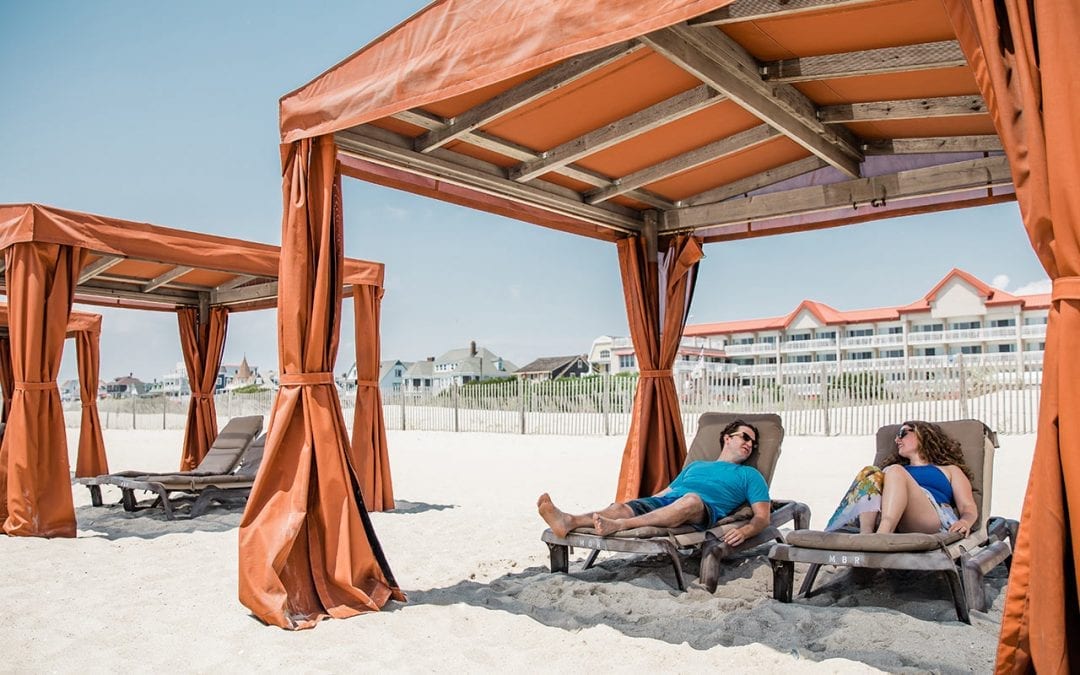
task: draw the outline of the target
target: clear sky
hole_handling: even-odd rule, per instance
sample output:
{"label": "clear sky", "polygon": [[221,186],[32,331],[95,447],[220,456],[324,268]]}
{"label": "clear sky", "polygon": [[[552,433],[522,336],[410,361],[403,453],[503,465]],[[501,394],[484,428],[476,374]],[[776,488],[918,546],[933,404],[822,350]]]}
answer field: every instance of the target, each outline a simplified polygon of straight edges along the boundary
{"label": "clear sky", "polygon": [[[281,201],[277,125],[277,99],[340,61],[425,5],[419,0],[380,2],[361,0],[183,2],[0,0],[0,203],[31,202],[276,244],[280,242]],[[420,359],[467,345],[471,339],[520,366],[537,357],[585,352],[599,334],[627,335],[615,246],[347,179],[344,189],[346,255],[387,263],[382,330],[382,358]],[[922,296],[954,266],[1011,291],[1046,292],[1049,284],[1031,249],[1014,203],[991,207],[883,221],[822,231],[707,246],[690,320],[695,323],[781,315],[808,297],[844,310],[909,303]],[[104,313],[101,377],[107,380],[131,372],[145,381],[159,378],[181,359],[175,319],[171,314],[81,308]],[[243,355],[263,370],[277,369],[275,316],[269,311],[232,316],[224,362],[237,363]],[[344,314],[338,373],[353,362],[351,305]],[[74,349],[68,345],[60,379],[75,377]]]}

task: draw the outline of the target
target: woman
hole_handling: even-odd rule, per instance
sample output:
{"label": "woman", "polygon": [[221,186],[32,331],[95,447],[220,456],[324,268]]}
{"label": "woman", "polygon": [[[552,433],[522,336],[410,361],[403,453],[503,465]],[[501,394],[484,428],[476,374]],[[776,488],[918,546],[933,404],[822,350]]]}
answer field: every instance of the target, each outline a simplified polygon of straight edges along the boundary
{"label": "woman", "polygon": [[921,533],[957,532],[966,537],[977,520],[977,510],[970,481],[972,473],[965,463],[959,444],[947,436],[936,424],[920,421],[909,421],[901,425],[895,438],[896,452],[883,463],[883,469],[869,465],[860,472],[826,527],[826,531],[838,530],[858,521],[860,533],[916,532]]}

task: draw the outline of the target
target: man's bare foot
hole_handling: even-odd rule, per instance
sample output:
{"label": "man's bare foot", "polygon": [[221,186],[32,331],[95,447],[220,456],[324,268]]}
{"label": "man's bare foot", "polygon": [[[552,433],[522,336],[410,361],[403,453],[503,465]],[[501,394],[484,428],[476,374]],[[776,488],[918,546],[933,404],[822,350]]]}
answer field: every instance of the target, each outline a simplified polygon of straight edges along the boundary
{"label": "man's bare foot", "polygon": [[537,503],[538,511],[541,516],[549,526],[554,534],[559,537],[565,537],[573,527],[571,516],[557,508],[553,503],[548,493],[544,493],[539,498]]}
{"label": "man's bare foot", "polygon": [[601,536],[605,536],[616,533],[626,528],[622,519],[613,519],[602,516],[598,513],[593,513],[593,527]]}

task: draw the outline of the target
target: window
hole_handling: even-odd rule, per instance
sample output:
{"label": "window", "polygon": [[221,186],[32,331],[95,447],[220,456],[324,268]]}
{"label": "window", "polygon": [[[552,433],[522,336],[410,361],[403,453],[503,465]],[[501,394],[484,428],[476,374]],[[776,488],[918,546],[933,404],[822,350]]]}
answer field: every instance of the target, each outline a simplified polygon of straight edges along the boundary
{"label": "window", "polygon": [[923,355],[928,356],[933,356],[937,355],[937,351],[936,348],[927,348],[923,351]]}
{"label": "window", "polygon": [[811,334],[807,332],[808,333],[802,333],[792,334],[788,336],[788,341],[805,341],[811,339]]}
{"label": "window", "polygon": [[887,350],[882,353],[882,357],[887,358],[903,358],[904,354],[903,350]]}
{"label": "window", "polygon": [[991,321],[990,324],[991,327],[1012,327],[1016,325],[1015,318],[1010,318],[1006,319],[996,319]]}
{"label": "window", "polygon": [[609,359],[610,357],[610,350],[601,350],[599,354],[599,358],[603,360]]}
{"label": "window", "polygon": [[1045,351],[1045,342],[1029,342],[1024,344],[1024,351]]}
{"label": "window", "polygon": [[912,327],[912,332],[928,332],[943,331],[943,324],[939,323],[933,324],[926,324],[916,325]]}
{"label": "window", "polygon": [[889,326],[886,331],[888,335],[903,334],[903,326]]}
{"label": "window", "polygon": [[1015,344],[1011,343],[1005,344],[998,344],[996,350],[999,353],[1010,353],[1016,351]]}
{"label": "window", "polygon": [[834,330],[832,331],[822,332],[818,332],[817,339],[836,339],[836,331]]}
{"label": "window", "polygon": [[863,351],[859,352],[853,352],[848,359],[853,360],[868,360],[873,358],[873,353],[870,351]]}
{"label": "window", "polygon": [[636,359],[634,354],[630,354],[626,355],[619,355],[619,365],[621,369],[630,368],[636,367]]}
{"label": "window", "polygon": [[966,322],[954,322],[950,324],[950,330],[962,330],[977,329],[981,328],[981,321],[968,321]]}
{"label": "window", "polygon": [[754,339],[751,337],[744,337],[736,340],[733,344],[742,345],[749,345],[754,343]]}
{"label": "window", "polygon": [[818,354],[816,360],[820,362],[832,362],[836,361],[836,353],[822,353]]}
{"label": "window", "polygon": [[765,336],[760,338],[759,342],[769,344],[775,344],[777,340],[777,336],[773,335]]}
{"label": "window", "polygon": [[776,357],[769,357],[765,358],[764,363],[770,365],[775,365],[777,361]]}
{"label": "window", "polygon": [[811,362],[812,356],[813,355],[808,354],[804,355],[796,355],[788,358],[787,363],[806,363]]}
{"label": "window", "polygon": [[395,368],[395,369],[394,373],[395,377],[400,377],[404,374],[401,368]]}
{"label": "window", "polygon": [[981,345],[965,345],[960,348],[960,354],[982,354],[982,349]]}
{"label": "window", "polygon": [[860,328],[858,329],[850,329],[846,332],[848,337],[856,337],[869,336],[873,335],[873,328]]}
{"label": "window", "polygon": [[1024,317],[1024,325],[1043,325],[1047,324],[1047,316],[1036,316],[1032,317]]}

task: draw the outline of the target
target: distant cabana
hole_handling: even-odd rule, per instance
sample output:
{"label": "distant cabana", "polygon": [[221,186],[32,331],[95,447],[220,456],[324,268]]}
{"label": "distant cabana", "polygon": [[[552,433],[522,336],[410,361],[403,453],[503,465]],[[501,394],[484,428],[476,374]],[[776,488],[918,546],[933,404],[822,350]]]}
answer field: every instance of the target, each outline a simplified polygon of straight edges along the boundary
{"label": "distant cabana", "polygon": [[[74,536],[76,527],[72,503],[63,416],[56,381],[63,342],[73,302],[143,310],[175,312],[192,392],[180,469],[195,467],[218,435],[213,390],[223,351],[229,313],[276,307],[278,270],[290,268],[275,246],[30,204],[0,205],[0,250],[4,250],[4,291],[9,297],[9,326],[13,387],[11,409],[0,455],[0,474],[6,499],[0,500],[4,531],[10,535],[43,536]],[[382,263],[340,259],[337,291],[325,297],[339,314],[342,297],[353,295],[380,297],[384,269]],[[358,435],[363,455],[387,483],[380,491],[391,494],[384,444],[374,449],[365,415],[382,418],[366,398],[364,411],[356,411],[365,433]],[[357,344],[357,362],[372,357],[371,347]],[[375,316],[357,316],[358,323],[378,326]],[[298,331],[307,327],[293,316]]]}
{"label": "distant cabana", "polygon": [[[1080,518],[1080,310],[1080,193],[1075,188],[1080,142],[1073,102],[1080,86],[1070,70],[1080,57],[1080,8],[1071,0],[794,0],[790,2],[749,0],[515,0],[440,0],[280,100],[280,125],[284,179],[283,260],[301,259],[328,278],[341,237],[340,174],[617,244],[630,331],[642,373],[615,493],[619,500],[653,493],[671,480],[687,454],[671,368],[691,301],[703,243],[810,230],[884,218],[1017,200],[1032,244],[1053,283],[1037,447],[1010,583],[998,664],[1003,669],[1075,670],[1079,658],[1064,640],[1080,630],[1076,571],[1080,566],[1075,524]],[[292,628],[377,608],[397,592],[386,567],[352,545],[353,572],[261,564],[302,540],[318,564],[340,549],[313,538],[318,526],[267,543],[268,533],[290,521],[285,511],[256,515],[257,499],[244,518],[266,532],[241,531],[241,600],[263,620]],[[312,449],[322,475],[344,466],[330,436]],[[290,471],[303,447],[300,433],[270,460],[280,471]],[[300,292],[311,298],[311,279],[282,269],[282,285]],[[907,241],[900,230],[888,247],[898,256],[928,243]],[[304,439],[330,423],[309,409],[310,394],[303,394],[311,420]],[[282,353],[299,348],[281,315]],[[360,532],[360,512],[349,519],[351,532]],[[322,384],[299,379],[294,386],[311,389]],[[275,411],[301,395],[291,390]],[[316,286],[315,296],[333,292],[332,286]],[[347,536],[337,521],[330,532]]]}
{"label": "distant cabana", "polygon": [[[100,314],[72,311],[68,323],[66,337],[75,339],[80,388],[81,413],[80,436],[75,473],[76,477],[93,476],[109,472],[97,404],[97,394],[100,366],[100,338],[102,319]],[[11,338],[8,330],[9,313],[7,304],[0,304],[0,387],[3,397],[3,407],[0,420],[6,424],[10,411],[15,382],[11,357]]]}

